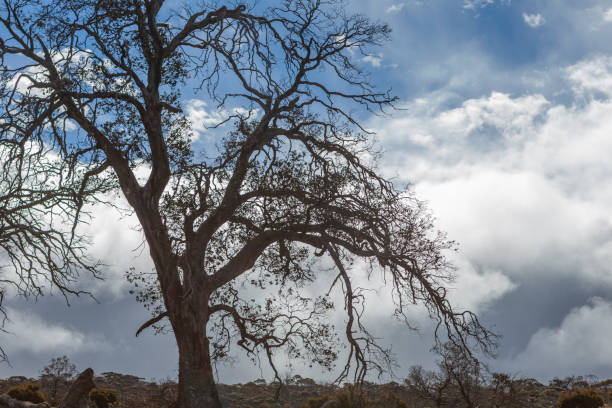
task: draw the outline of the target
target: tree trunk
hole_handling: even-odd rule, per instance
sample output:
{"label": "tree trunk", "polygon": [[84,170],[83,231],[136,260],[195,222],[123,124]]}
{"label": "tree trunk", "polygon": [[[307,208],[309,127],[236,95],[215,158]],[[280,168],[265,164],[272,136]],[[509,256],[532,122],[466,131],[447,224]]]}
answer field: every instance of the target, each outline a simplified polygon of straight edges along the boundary
{"label": "tree trunk", "polygon": [[209,348],[209,342],[206,334],[205,323],[188,327],[183,326],[183,330],[175,331],[175,335],[178,346],[179,357],[178,408],[222,408],[214,379]]}

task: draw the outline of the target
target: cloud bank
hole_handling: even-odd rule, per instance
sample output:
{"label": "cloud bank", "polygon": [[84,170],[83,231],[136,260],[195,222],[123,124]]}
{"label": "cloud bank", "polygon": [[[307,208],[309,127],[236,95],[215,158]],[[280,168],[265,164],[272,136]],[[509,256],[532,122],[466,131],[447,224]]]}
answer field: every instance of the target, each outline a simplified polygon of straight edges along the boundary
{"label": "cloud bank", "polygon": [[[612,288],[612,214],[612,187],[606,181],[612,179],[612,164],[608,152],[612,151],[612,59],[603,55],[584,60],[565,69],[564,73],[573,98],[569,105],[536,93],[517,96],[496,92],[479,98],[467,99],[454,108],[445,108],[438,97],[421,98],[405,106],[406,112],[389,120],[377,120],[371,123],[386,150],[383,171],[401,183],[412,182],[419,198],[427,201],[441,229],[459,242],[457,295],[458,303],[467,305],[492,304],[504,296],[511,298],[522,285],[536,277],[546,282],[562,279],[591,288]],[[568,307],[567,316],[558,327],[547,327],[533,333],[526,347],[516,357],[516,361],[533,362],[524,369],[546,378],[563,374],[564,370],[592,367],[599,355],[598,365],[612,371],[612,349],[599,345],[608,324],[612,324],[609,300],[593,298],[578,307]],[[592,353],[590,358],[579,364],[580,355],[569,358],[586,329],[580,319],[594,323],[605,316],[608,321],[602,324],[602,334],[587,334],[586,344],[596,343],[584,353]],[[521,364],[513,365],[507,359],[505,368],[514,369]],[[539,353],[548,343],[552,344],[543,355]],[[558,361],[557,365],[546,365],[548,360]],[[479,282],[472,282],[473,276],[479,276]]]}
{"label": "cloud bank", "polygon": [[112,350],[112,346],[102,338],[97,335],[88,334],[64,324],[45,321],[37,315],[24,313],[12,308],[7,308],[7,314],[11,320],[4,326],[8,333],[3,338],[3,347],[9,355],[23,351],[36,354],[43,354],[54,353],[58,355],[85,352],[106,352]]}

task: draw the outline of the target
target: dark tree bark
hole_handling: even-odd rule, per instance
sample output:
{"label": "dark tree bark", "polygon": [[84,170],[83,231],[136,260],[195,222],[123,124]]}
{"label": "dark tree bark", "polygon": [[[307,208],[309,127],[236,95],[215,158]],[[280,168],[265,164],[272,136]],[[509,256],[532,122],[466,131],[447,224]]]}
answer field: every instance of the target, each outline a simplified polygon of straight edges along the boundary
{"label": "dark tree bark", "polygon": [[184,335],[177,336],[180,341],[178,342],[179,352],[179,364],[178,403],[180,407],[190,408],[203,407],[220,408],[221,406],[213,374],[213,367],[209,352],[209,342],[205,335],[201,334],[202,329],[200,327],[197,331]]}
{"label": "dark tree bark", "polygon": [[202,316],[206,311],[206,306],[202,309],[195,309],[201,312],[185,318],[177,323],[173,319],[173,328],[179,351],[178,405],[185,408],[206,407],[221,408],[221,405],[215,383],[213,372],[213,363],[209,352],[210,347],[206,332],[206,318]]}
{"label": "dark tree bark", "polygon": [[[3,69],[1,122],[3,139],[34,140],[54,147],[54,153],[108,183],[115,182],[137,217],[155,267],[153,277],[135,270],[127,277],[139,283],[138,297],[154,314],[136,333],[168,319],[179,349],[179,408],[220,407],[211,365],[227,356],[233,343],[253,359],[263,354],[280,382],[273,354],[284,352],[331,369],[338,357],[339,334],[346,338],[349,359],[341,366],[338,382],[351,375],[359,383],[370,370],[380,373],[392,367],[391,352],[377,343],[362,319],[365,291],[353,282],[361,274],[381,273],[392,288],[396,317],[409,323],[405,307],[422,302],[447,338],[466,350],[469,338],[488,351],[495,339],[472,312],[454,310],[447,297],[446,286],[454,276],[443,252],[454,245],[434,229],[431,215],[410,192],[399,190],[377,172],[378,152],[352,112],[357,108],[382,114],[397,98],[370,85],[359,58],[389,37],[389,27],[346,13],[340,1],[290,0],[270,5],[228,6],[219,0],[214,7],[171,12],[162,0],[4,0],[0,54]],[[194,130],[183,112],[182,86],[196,87],[197,96],[215,105],[215,143],[193,143]],[[348,317],[345,329],[337,333],[326,318],[333,304],[332,292],[341,296]],[[315,298],[305,297],[301,289],[315,281],[330,284],[328,293]],[[256,300],[244,295],[244,288],[261,293]],[[323,257],[335,268],[322,268],[316,262]],[[362,260],[367,270],[354,267],[356,259]],[[94,182],[82,176],[84,188]]]}

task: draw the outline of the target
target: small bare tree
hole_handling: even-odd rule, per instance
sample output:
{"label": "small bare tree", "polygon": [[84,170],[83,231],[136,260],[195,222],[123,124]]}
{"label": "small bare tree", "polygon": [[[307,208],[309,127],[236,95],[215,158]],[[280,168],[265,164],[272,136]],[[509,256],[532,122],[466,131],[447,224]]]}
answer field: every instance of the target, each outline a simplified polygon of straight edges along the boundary
{"label": "small bare tree", "polygon": [[[422,302],[447,338],[464,349],[470,337],[487,350],[494,339],[471,312],[452,309],[445,287],[454,275],[442,252],[453,245],[433,229],[432,220],[422,203],[378,174],[376,165],[379,155],[358,120],[362,110],[381,112],[395,101],[395,97],[372,88],[359,60],[389,36],[389,27],[346,13],[342,4],[332,0],[284,0],[267,5],[224,5],[220,1],[197,7],[187,2],[182,10],[170,10],[163,0],[3,0],[0,46],[3,94],[1,117],[6,134],[52,146],[57,157],[84,166],[87,172],[116,182],[139,221],[155,268],[154,280],[138,296],[156,313],[138,332],[167,318],[179,349],[178,407],[221,407],[213,377],[213,362],[228,356],[234,343],[252,357],[262,352],[280,381],[273,355],[280,350],[330,369],[337,358],[337,335],[325,316],[333,306],[332,288],[342,292],[346,319],[347,360],[338,376],[343,380],[353,370],[354,380],[361,381],[371,368],[380,372],[390,367],[390,351],[379,345],[362,318],[366,295],[355,278],[378,273],[392,286],[396,317],[407,321],[406,307]],[[181,87],[195,87],[198,96],[216,104],[219,125],[216,143],[193,144],[194,135],[183,112]],[[314,282],[330,284],[328,293],[312,298],[303,289]],[[334,268],[323,268],[318,260],[328,260]],[[136,272],[130,279],[147,279]]]}
{"label": "small bare tree", "polygon": [[437,347],[437,350],[440,356],[438,363],[440,374],[445,380],[449,382],[456,393],[455,398],[451,399],[451,406],[463,406],[467,408],[478,408],[483,400],[485,385],[486,381],[484,375],[485,371],[482,367],[482,364],[470,353],[458,345],[451,342],[447,342]]}
{"label": "small bare tree", "polygon": [[48,365],[41,370],[41,384],[49,400],[53,404],[59,403],[58,396],[59,387],[67,384],[75,375],[77,373],[75,365],[71,363],[68,357],[66,355],[51,359]]}
{"label": "small bare tree", "polygon": [[528,405],[527,395],[522,390],[516,379],[509,375],[504,373],[491,373],[490,378],[490,397],[489,395],[490,406],[494,408],[520,408]]}
{"label": "small bare tree", "polygon": [[404,381],[409,388],[411,394],[415,395],[420,401],[425,401],[437,408],[445,406],[447,399],[447,392],[451,385],[451,381],[450,377],[440,372],[436,372],[424,369],[422,366],[411,366],[408,377]]}

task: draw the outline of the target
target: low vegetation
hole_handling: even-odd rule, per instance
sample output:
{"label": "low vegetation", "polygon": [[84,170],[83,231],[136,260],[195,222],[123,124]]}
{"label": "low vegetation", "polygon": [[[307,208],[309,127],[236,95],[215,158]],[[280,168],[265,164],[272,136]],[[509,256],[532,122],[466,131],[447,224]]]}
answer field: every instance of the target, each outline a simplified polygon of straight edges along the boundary
{"label": "low vegetation", "polygon": [[118,402],[117,394],[115,391],[106,389],[96,389],[91,390],[89,394],[89,399],[94,403],[96,408],[110,408],[116,406]]}
{"label": "low vegetation", "polygon": [[600,395],[596,391],[590,388],[562,393],[559,399],[559,408],[599,408],[604,405],[604,401]]}
{"label": "low vegetation", "polygon": [[[435,371],[416,366],[411,368],[407,377],[403,381],[378,384],[367,382],[358,390],[348,384],[341,386],[320,383],[298,375],[285,377],[280,393],[277,382],[267,383],[263,378],[243,384],[218,386],[223,407],[240,408],[450,408],[599,408],[612,401],[612,380],[599,381],[592,377],[581,377],[555,378],[545,385],[534,379],[516,378],[503,373],[491,373],[479,364],[475,365],[455,354],[453,350],[447,348]],[[174,381],[149,382],[134,376],[108,372],[94,378],[96,388],[88,394],[94,408],[173,408],[177,395],[177,385]],[[61,401],[70,386],[73,375],[67,375],[66,370],[57,370],[57,378],[44,369],[40,378],[54,386],[40,389],[36,380],[23,377],[13,377],[0,381],[0,392],[5,393],[16,399],[38,403],[49,400],[49,396],[42,393],[51,392]],[[62,360],[62,367],[68,367],[71,374],[73,370],[71,365]],[[330,401],[336,401],[335,405],[325,404]]]}
{"label": "low vegetation", "polygon": [[[319,384],[307,378],[296,381],[289,380],[281,389],[279,401],[275,402],[275,393],[279,384],[260,380],[242,384],[220,385],[220,395],[224,407],[239,408],[320,408],[326,402],[334,398],[340,404],[328,408],[440,408],[445,407],[468,408],[470,403],[463,398],[460,387],[456,384],[435,381],[431,378],[416,384],[413,376],[400,383],[394,382],[383,384],[365,383],[360,394],[351,394],[351,386],[340,387],[328,384]],[[592,383],[589,389],[560,388],[554,380],[546,386],[533,379],[513,379],[507,375],[495,374],[488,382],[480,385],[471,406],[483,408],[600,408],[604,402],[612,403],[611,382]],[[106,373],[95,378],[97,389],[89,395],[96,408],[118,407],[123,408],[171,408],[176,398],[177,389],[174,381],[149,382],[134,376],[115,373]],[[0,392],[7,393],[17,399],[40,403],[45,399],[34,380],[23,377],[12,377],[0,381]],[[60,400],[66,394],[70,381],[60,383],[57,391]],[[420,373],[428,375],[432,373],[422,369]],[[14,389],[21,390],[18,395]]]}
{"label": "low vegetation", "polygon": [[408,408],[408,404],[391,392],[388,391],[378,398],[374,399],[369,398],[362,392],[355,392],[350,388],[335,393],[316,398],[310,398],[307,402],[303,404],[301,408],[323,408],[325,403],[329,401],[336,401],[334,408]]}
{"label": "low vegetation", "polygon": [[39,385],[34,383],[27,383],[10,387],[6,393],[11,397],[18,400],[30,402],[35,403],[41,403],[46,401],[45,397],[39,390]]}

